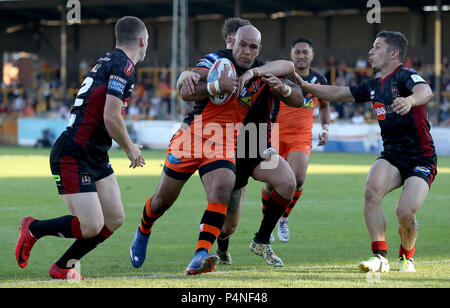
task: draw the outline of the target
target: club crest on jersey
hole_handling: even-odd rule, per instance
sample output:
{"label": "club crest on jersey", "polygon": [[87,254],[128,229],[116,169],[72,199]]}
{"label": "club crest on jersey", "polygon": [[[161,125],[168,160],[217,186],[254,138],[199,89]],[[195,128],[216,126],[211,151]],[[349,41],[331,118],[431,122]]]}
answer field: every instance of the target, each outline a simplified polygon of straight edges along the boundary
{"label": "club crest on jersey", "polygon": [[302,108],[307,109],[314,109],[314,105],[315,105],[314,101],[314,97],[311,96],[313,95],[308,94],[304,99],[304,106],[303,104]]}
{"label": "club crest on jersey", "polygon": [[240,91],[239,98],[239,102],[243,105],[247,107],[250,107],[251,105],[251,94],[249,90],[248,90],[245,86],[241,92]]}
{"label": "club crest on jersey", "polygon": [[397,83],[396,82],[392,82],[391,85],[391,91],[393,99],[394,99],[400,96],[399,93],[399,91],[397,87]]}
{"label": "club crest on jersey", "polygon": [[134,67],[133,63],[129,60],[128,61],[127,66],[126,66],[124,71],[127,76],[129,76],[133,73],[134,69]]}
{"label": "club crest on jersey", "polygon": [[81,178],[81,184],[84,185],[88,185],[92,184],[91,179],[92,178],[88,175],[82,175]]}

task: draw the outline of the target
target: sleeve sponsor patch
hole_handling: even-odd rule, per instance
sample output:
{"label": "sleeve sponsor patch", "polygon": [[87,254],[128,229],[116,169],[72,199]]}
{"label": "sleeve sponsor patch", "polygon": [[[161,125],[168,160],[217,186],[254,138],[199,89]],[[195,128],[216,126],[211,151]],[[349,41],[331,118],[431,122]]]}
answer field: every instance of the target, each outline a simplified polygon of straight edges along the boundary
{"label": "sleeve sponsor patch", "polygon": [[210,69],[213,65],[213,64],[209,59],[203,58],[196,64],[196,67],[200,67]]}
{"label": "sleeve sponsor patch", "polygon": [[210,69],[216,61],[220,59],[220,57],[215,53],[211,53],[204,56],[201,60],[200,59],[196,65],[196,67],[200,67]]}
{"label": "sleeve sponsor patch", "polygon": [[108,90],[110,90],[118,93],[121,95],[123,95],[127,84],[127,80],[124,79],[114,75],[110,75],[110,77],[108,85]]}
{"label": "sleeve sponsor patch", "polygon": [[412,80],[416,83],[421,82],[426,82],[420,75],[416,74],[412,75],[411,76]]}

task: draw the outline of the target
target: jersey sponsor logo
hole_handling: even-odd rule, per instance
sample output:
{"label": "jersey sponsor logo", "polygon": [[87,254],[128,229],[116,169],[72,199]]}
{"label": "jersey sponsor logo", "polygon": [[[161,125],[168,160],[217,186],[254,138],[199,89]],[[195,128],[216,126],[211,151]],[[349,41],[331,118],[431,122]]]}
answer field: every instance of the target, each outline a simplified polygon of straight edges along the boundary
{"label": "jersey sponsor logo", "polygon": [[308,95],[308,96],[304,98],[304,106],[303,104],[302,108],[307,109],[314,109],[314,97],[313,97],[310,95]]}
{"label": "jersey sponsor logo", "polygon": [[126,66],[124,71],[127,76],[129,76],[133,73],[134,69],[134,67],[133,63],[129,60],[128,61],[127,66]]}
{"label": "jersey sponsor logo", "polygon": [[173,164],[179,164],[181,163],[181,159],[178,158],[173,155],[174,154],[169,153],[167,159],[168,157],[169,162]]}
{"label": "jersey sponsor logo", "polygon": [[425,82],[425,81],[420,75],[416,74],[412,75],[411,76],[412,80],[416,83],[421,82]]}
{"label": "jersey sponsor logo", "polygon": [[419,173],[417,172],[421,172],[426,176],[428,176],[431,172],[432,171],[428,168],[423,166],[417,166],[414,168],[414,172]]}
{"label": "jersey sponsor logo", "polygon": [[392,111],[389,105],[387,108],[384,104],[376,102],[374,105],[374,109],[378,120],[385,120],[386,118],[386,114],[391,113]]}
{"label": "jersey sponsor logo", "polygon": [[111,75],[109,81],[108,86],[108,90],[111,90],[120,93],[122,96],[124,93],[124,91],[127,84],[127,81],[124,79],[114,75]]}

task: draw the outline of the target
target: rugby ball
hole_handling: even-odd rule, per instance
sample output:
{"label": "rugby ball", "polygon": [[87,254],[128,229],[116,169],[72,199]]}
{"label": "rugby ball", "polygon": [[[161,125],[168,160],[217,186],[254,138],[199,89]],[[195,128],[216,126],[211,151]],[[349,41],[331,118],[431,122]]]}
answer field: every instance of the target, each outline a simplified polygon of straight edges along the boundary
{"label": "rugby ball", "polygon": [[[229,59],[225,58],[220,58],[222,59],[217,60],[209,70],[207,78],[207,82],[213,82],[219,79],[222,74],[225,70],[225,66],[229,66],[228,76],[232,77],[236,77],[236,72],[235,68],[233,64]],[[211,96],[211,100],[214,104],[219,105],[224,104],[229,101],[232,96],[232,93],[221,93],[215,96]]]}

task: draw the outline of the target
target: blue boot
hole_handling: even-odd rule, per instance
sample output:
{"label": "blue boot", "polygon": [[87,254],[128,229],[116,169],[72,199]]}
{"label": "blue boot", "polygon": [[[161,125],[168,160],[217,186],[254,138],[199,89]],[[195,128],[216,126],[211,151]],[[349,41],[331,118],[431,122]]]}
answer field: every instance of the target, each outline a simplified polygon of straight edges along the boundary
{"label": "blue boot", "polygon": [[130,257],[132,265],[136,268],[137,268],[141,267],[145,260],[146,256],[146,252],[149,238],[150,238],[150,234],[146,236],[147,235],[142,235],[140,231],[140,228],[138,227],[134,238],[130,248]]}
{"label": "blue boot", "polygon": [[203,273],[212,272],[217,265],[219,263],[220,259],[217,255],[213,255],[209,254],[206,250],[200,250],[194,254],[192,261],[191,261],[186,270],[186,274],[191,275],[195,275]]}

